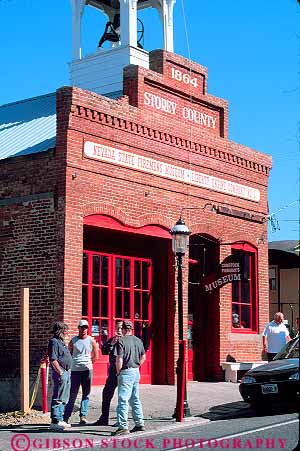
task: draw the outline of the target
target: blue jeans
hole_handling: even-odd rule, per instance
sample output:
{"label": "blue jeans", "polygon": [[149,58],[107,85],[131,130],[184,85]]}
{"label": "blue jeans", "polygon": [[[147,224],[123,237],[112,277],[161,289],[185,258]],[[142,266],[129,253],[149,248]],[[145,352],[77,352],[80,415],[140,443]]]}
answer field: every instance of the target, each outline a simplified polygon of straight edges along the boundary
{"label": "blue jeans", "polygon": [[119,428],[124,429],[128,429],[128,415],[129,403],[131,407],[133,419],[136,426],[144,426],[144,420],[142,406],[139,397],[139,385],[140,375],[139,368],[131,368],[121,371],[118,377],[118,396],[117,417],[117,421]]}
{"label": "blue jeans", "polygon": [[65,421],[68,421],[73,411],[74,406],[78,393],[80,386],[82,387],[82,398],[80,408],[80,416],[87,416],[88,412],[89,402],[89,396],[91,391],[91,387],[93,371],[91,370],[86,370],[82,371],[71,371],[71,385],[70,396],[69,401],[65,409],[64,418]]}
{"label": "blue jeans", "polygon": [[63,419],[66,403],[68,402],[70,393],[70,377],[71,371],[64,371],[60,377],[53,369],[52,372],[52,376],[54,385],[51,406],[51,419],[52,423],[58,423],[59,421],[63,421]]}

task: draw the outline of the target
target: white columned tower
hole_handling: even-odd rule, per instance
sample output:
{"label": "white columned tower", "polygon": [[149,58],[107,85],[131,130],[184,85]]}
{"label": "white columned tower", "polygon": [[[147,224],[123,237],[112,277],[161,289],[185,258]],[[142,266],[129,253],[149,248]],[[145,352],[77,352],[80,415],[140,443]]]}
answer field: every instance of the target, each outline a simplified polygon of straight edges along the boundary
{"label": "white columned tower", "polygon": [[165,50],[172,52],[174,51],[173,36],[173,10],[176,0],[169,0],[167,1],[162,1],[161,6],[161,8],[159,9],[163,25],[164,47]]}
{"label": "white columned tower", "polygon": [[76,60],[81,59],[81,22],[83,14],[85,4],[85,0],[72,0],[72,60]]}
{"label": "white columned tower", "polygon": [[[163,29],[163,39],[162,48],[173,53],[173,10],[176,0],[71,0],[72,8],[72,60],[70,64],[70,78],[71,84],[100,94],[110,94],[121,95],[123,87],[123,68],[132,63],[149,69],[149,53],[142,48],[138,39],[138,22],[137,13],[139,9],[157,8]],[[98,9],[106,16],[108,21],[100,42],[101,46],[97,48],[97,43],[95,43],[95,53],[83,56],[81,45],[81,22],[86,7],[92,7]],[[108,42],[108,48],[102,48],[103,42]]]}

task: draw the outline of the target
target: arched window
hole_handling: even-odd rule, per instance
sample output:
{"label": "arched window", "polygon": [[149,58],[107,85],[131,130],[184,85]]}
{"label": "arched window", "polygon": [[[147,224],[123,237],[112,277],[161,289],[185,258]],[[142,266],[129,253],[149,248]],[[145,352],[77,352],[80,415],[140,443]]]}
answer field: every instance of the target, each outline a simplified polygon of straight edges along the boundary
{"label": "arched window", "polygon": [[258,320],[257,321],[258,309],[257,270],[257,249],[246,243],[241,244],[237,243],[232,246],[232,254],[238,253],[240,262],[241,278],[232,282],[232,332],[244,332],[246,333],[257,332]]}

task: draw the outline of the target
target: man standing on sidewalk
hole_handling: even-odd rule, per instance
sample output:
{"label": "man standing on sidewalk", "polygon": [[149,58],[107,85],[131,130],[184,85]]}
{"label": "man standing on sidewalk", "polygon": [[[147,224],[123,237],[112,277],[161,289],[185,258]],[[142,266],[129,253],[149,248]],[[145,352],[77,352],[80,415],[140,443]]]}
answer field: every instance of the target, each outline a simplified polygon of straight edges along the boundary
{"label": "man standing on sidewalk", "polygon": [[290,341],[289,331],[286,327],[283,322],[284,316],[282,312],[277,312],[274,316],[274,320],[267,324],[263,332],[263,352],[267,352],[267,356],[269,363],[287,342]]}
{"label": "man standing on sidewalk", "polygon": [[123,321],[117,321],[115,328],[115,335],[107,340],[102,346],[101,350],[103,355],[109,355],[109,363],[108,376],[105,383],[102,394],[102,411],[101,415],[97,421],[92,425],[99,426],[105,426],[109,424],[109,413],[111,401],[114,395],[115,390],[118,385],[118,380],[116,370],[116,357],[114,353],[115,347],[120,337],[122,337],[122,325]]}
{"label": "man standing on sidewalk", "polygon": [[68,327],[64,322],[58,321],[53,324],[52,331],[54,337],[49,340],[48,347],[48,354],[50,363],[52,368],[53,388],[53,392],[51,406],[51,422],[50,429],[57,431],[63,431],[70,426],[63,419],[66,404],[69,400],[70,388],[70,378],[72,361],[72,357],[64,341]]}
{"label": "man standing on sidewalk", "polygon": [[116,360],[116,369],[118,377],[118,395],[117,418],[118,429],[116,430],[115,435],[124,435],[129,433],[128,426],[128,415],[129,403],[131,406],[133,419],[136,426],[129,432],[135,432],[144,431],[144,420],[142,406],[139,397],[140,366],[144,363],[146,359],[144,347],[142,341],[133,335],[133,325],[131,321],[125,320],[122,325],[122,329],[123,337],[117,342],[115,350]]}
{"label": "man standing on sidewalk", "polygon": [[64,420],[67,424],[72,413],[80,386],[82,390],[82,398],[80,408],[80,424],[83,425],[87,424],[87,418],[89,403],[89,397],[91,389],[93,370],[93,364],[98,358],[98,352],[97,345],[93,337],[88,334],[89,325],[87,320],[81,319],[78,324],[78,335],[72,338],[69,344],[69,349],[73,359],[72,364],[70,398],[68,403],[66,406],[64,414]]}

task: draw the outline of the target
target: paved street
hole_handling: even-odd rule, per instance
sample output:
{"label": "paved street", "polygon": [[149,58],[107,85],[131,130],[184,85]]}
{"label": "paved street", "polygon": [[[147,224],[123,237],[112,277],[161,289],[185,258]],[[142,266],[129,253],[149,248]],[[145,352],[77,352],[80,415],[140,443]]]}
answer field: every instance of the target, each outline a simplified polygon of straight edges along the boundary
{"label": "paved street", "polygon": [[263,450],[268,449],[279,450],[284,449],[290,451],[297,445],[299,430],[297,414],[288,414],[280,415],[276,415],[260,417],[248,417],[246,423],[244,417],[227,420],[218,420],[214,422],[204,423],[189,423],[173,428],[169,428],[162,432],[157,431],[134,434],[130,434],[129,436],[116,438],[112,437],[99,438],[93,439],[93,446],[88,448],[89,451],[101,448],[114,449],[120,450],[127,449],[150,449],[174,451],[179,451],[189,449],[214,449],[218,450],[227,449],[259,449]]}
{"label": "paved street", "polygon": [[[182,423],[176,423],[172,418],[176,395],[176,388],[172,386],[163,386],[141,385],[141,396],[145,413],[146,432],[120,437],[113,437],[114,427],[99,427],[88,425],[84,427],[78,427],[78,412],[72,416],[72,430],[62,433],[56,433],[50,432],[47,424],[35,424],[6,427],[1,427],[0,444],[1,451],[13,451],[74,449],[86,449],[92,451],[96,449],[138,449],[183,450],[189,447],[208,449],[285,449],[291,451],[298,441],[298,419],[294,409],[290,407],[277,407],[266,415],[258,416],[252,411],[246,403],[242,402],[238,390],[238,384],[226,383],[204,383],[190,382],[188,386],[189,403],[193,416]],[[101,392],[102,388],[98,387],[93,389],[89,418],[91,422],[98,418]],[[115,422],[115,416],[116,396],[112,405],[111,425]]]}

